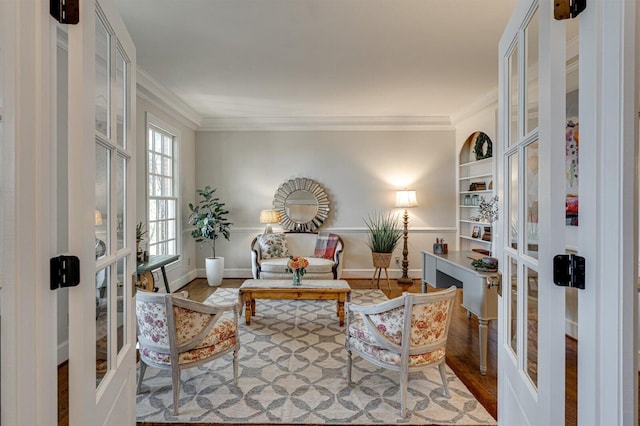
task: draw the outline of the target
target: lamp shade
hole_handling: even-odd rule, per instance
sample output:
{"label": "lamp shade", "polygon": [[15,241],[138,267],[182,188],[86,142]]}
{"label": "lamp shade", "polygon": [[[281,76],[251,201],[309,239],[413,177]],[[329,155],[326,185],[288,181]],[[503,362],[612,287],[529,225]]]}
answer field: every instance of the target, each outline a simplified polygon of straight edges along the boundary
{"label": "lamp shade", "polygon": [[262,210],[260,214],[260,223],[268,224],[279,223],[281,219],[281,218],[280,214],[278,210]]}
{"label": "lamp shade", "polygon": [[400,190],[396,192],[396,200],[395,207],[403,207],[405,208],[418,206],[416,194],[416,190]]}
{"label": "lamp shade", "polygon": [[103,218],[101,213],[99,210],[95,210],[95,225],[98,226],[102,225],[103,223]]}

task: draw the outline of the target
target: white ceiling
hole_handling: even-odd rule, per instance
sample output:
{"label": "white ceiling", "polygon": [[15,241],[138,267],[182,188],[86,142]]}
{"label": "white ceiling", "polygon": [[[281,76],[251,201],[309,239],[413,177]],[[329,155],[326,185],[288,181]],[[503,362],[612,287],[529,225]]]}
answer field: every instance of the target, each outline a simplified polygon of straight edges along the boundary
{"label": "white ceiling", "polygon": [[154,79],[172,91],[205,118],[342,117],[431,117],[455,115],[497,87],[497,43],[515,4],[513,0],[116,0],[116,4],[136,45],[138,65]]}

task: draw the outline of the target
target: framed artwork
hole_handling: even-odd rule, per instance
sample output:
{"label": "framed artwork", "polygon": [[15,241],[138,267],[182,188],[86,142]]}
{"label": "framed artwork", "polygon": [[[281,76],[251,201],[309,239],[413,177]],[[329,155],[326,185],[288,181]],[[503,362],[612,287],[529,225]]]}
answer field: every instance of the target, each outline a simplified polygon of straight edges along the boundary
{"label": "framed artwork", "polygon": [[474,226],[472,229],[472,235],[471,233],[472,238],[480,238],[481,228],[478,226]]}
{"label": "framed artwork", "polygon": [[492,230],[490,226],[488,227],[484,227],[484,231],[482,235],[482,240],[487,241],[492,241]]}

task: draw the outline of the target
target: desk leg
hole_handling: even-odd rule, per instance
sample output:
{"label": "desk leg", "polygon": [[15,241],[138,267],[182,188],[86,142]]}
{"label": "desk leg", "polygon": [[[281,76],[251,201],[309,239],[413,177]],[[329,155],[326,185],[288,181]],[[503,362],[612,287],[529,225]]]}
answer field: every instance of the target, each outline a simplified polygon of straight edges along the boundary
{"label": "desk leg", "polygon": [[487,351],[488,329],[488,320],[479,319],[479,334],[480,356],[480,375],[486,375],[487,369]]}
{"label": "desk leg", "polygon": [[165,266],[163,266],[162,265],[161,270],[163,277],[166,291],[167,295],[171,293],[165,269]]}

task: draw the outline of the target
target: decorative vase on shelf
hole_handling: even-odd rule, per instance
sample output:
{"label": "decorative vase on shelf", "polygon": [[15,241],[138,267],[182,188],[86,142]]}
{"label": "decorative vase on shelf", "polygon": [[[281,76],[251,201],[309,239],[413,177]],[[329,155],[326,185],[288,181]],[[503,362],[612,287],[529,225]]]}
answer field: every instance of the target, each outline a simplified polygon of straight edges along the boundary
{"label": "decorative vase on shelf", "polygon": [[293,285],[296,286],[300,286],[302,285],[301,281],[302,279],[302,275],[300,270],[296,269],[294,270],[293,271]]}

